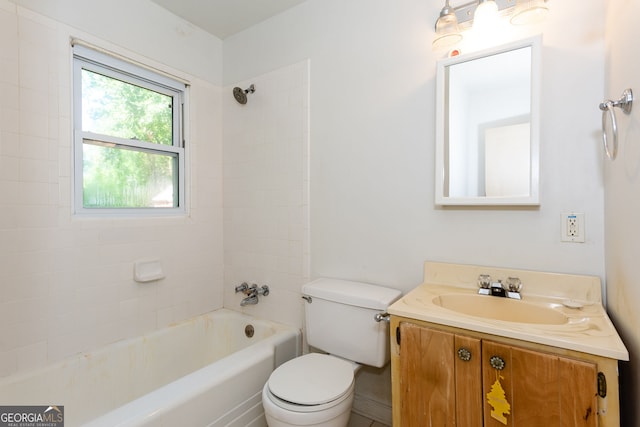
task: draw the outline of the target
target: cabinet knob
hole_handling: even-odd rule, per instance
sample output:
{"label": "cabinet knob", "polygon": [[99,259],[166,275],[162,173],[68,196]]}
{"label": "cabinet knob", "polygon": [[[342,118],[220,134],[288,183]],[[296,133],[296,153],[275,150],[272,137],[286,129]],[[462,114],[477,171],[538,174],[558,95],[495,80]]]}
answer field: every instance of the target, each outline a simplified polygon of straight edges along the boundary
{"label": "cabinet knob", "polygon": [[499,370],[503,370],[505,367],[505,360],[498,356],[492,356],[490,359],[490,365],[495,369]]}
{"label": "cabinet knob", "polygon": [[471,359],[471,351],[465,348],[462,347],[458,349],[457,353],[459,358],[463,361],[470,361]]}

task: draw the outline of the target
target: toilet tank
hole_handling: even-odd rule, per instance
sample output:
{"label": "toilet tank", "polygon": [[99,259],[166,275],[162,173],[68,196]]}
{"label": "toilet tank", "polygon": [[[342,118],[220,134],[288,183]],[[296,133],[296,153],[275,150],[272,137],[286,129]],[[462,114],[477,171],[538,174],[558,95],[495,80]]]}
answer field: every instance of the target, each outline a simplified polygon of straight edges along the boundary
{"label": "toilet tank", "polygon": [[303,286],[302,291],[305,302],[305,324],[308,344],[322,351],[362,364],[378,367],[384,366],[389,360],[389,326],[387,322],[375,320],[375,315],[386,312],[387,307],[401,296],[401,291],[372,284],[335,279],[319,278]]}

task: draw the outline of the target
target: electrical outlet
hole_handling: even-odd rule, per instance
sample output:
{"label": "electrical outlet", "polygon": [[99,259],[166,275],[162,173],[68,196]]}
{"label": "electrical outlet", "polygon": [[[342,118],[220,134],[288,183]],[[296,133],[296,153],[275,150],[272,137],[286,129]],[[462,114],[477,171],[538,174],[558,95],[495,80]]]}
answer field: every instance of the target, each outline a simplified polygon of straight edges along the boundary
{"label": "electrical outlet", "polygon": [[565,242],[584,243],[585,241],[584,213],[562,213],[561,218],[561,241]]}
{"label": "electrical outlet", "polygon": [[579,234],[578,229],[578,221],[576,216],[574,215],[570,215],[567,219],[567,232],[568,236],[572,237],[576,237]]}

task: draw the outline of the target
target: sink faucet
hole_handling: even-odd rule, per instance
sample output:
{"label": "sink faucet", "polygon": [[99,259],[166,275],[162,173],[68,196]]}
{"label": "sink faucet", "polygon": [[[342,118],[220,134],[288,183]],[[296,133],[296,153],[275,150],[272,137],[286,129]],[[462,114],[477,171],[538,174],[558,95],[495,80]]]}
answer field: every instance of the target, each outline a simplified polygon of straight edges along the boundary
{"label": "sink faucet", "polygon": [[478,285],[479,287],[478,294],[495,296],[500,297],[505,297],[515,299],[522,299],[521,296],[520,291],[523,285],[520,279],[516,277],[508,277],[504,286],[501,279],[496,282],[492,281],[490,275],[482,274],[478,278]]}

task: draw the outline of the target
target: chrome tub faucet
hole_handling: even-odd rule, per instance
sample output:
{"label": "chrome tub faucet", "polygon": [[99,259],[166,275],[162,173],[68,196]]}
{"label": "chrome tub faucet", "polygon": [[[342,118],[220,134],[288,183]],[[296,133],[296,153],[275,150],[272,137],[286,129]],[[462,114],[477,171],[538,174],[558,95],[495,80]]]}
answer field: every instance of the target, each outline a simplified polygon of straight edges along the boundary
{"label": "chrome tub faucet", "polygon": [[245,281],[240,285],[235,287],[235,293],[242,292],[247,296],[240,303],[241,306],[252,305],[258,304],[259,300],[258,295],[268,296],[270,291],[268,286],[264,285],[260,287],[256,284],[249,285]]}

